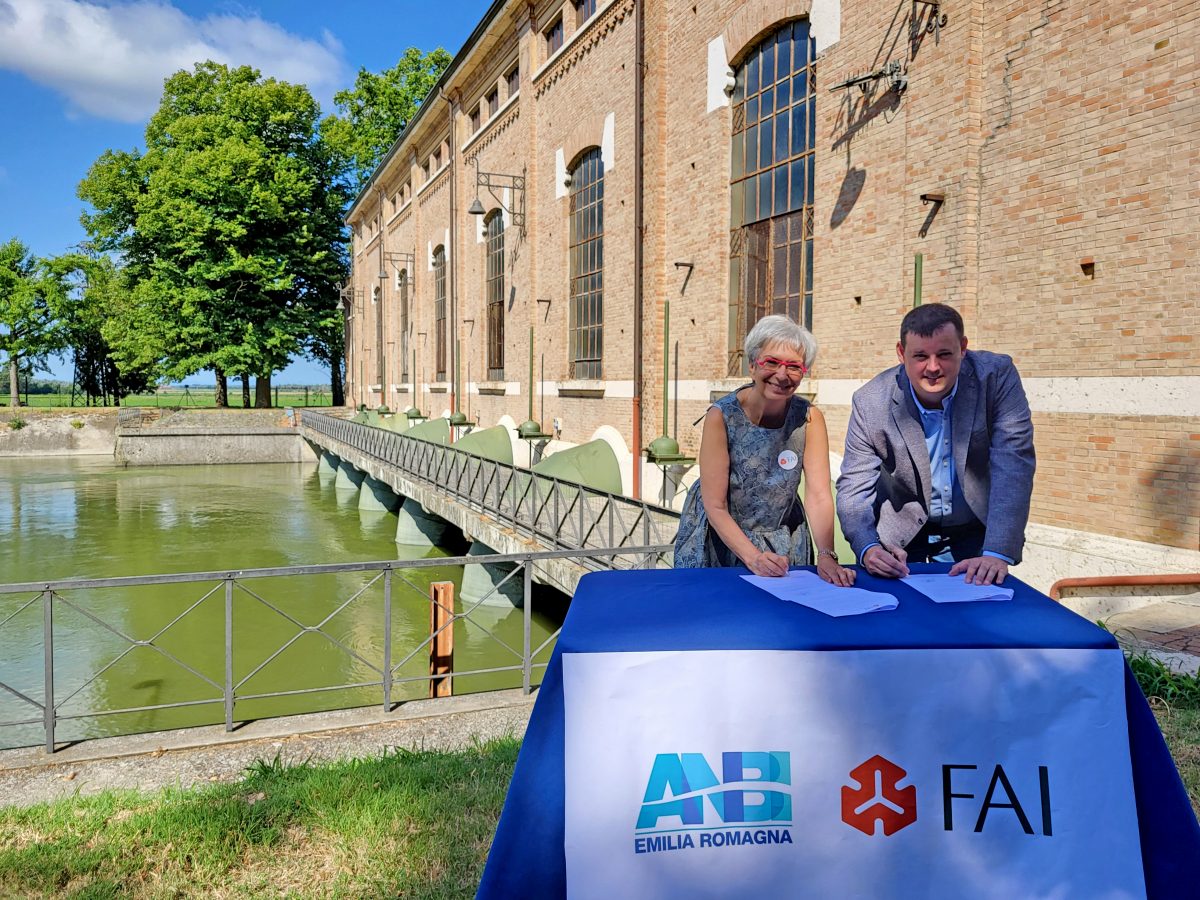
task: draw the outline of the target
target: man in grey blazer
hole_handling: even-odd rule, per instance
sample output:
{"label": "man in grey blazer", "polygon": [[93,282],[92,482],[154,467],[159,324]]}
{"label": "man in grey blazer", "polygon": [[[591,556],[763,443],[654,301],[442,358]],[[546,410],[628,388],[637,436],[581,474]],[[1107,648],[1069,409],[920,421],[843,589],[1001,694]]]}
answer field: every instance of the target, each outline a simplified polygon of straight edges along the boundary
{"label": "man in grey blazer", "polygon": [[968,583],[1002,583],[1010,566],[1020,561],[1029,512],[1035,461],[1030,409],[1018,373],[1009,355],[968,350],[962,319],[956,310],[944,304],[926,304],[909,311],[901,325],[897,354],[901,364],[878,375],[854,394],[841,473],[837,483],[837,509],[842,528],[860,563],[873,575],[892,577],[908,575],[908,561],[955,561],[950,574],[965,573]]}

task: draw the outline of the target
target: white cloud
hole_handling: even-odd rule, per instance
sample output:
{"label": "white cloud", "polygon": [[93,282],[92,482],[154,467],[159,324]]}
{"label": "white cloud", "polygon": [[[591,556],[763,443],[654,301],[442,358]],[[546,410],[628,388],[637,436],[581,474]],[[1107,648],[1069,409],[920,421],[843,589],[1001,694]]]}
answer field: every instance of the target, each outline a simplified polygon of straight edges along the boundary
{"label": "white cloud", "polygon": [[71,112],[128,122],[142,122],[157,109],[164,79],[180,69],[191,69],[195,63],[208,59],[231,65],[251,64],[267,76],[306,85],[321,100],[349,81],[340,43],[327,31],[320,42],[300,37],[254,14],[217,14],[195,19],[161,0],[135,0],[131,2],[89,2],[85,0],[0,0],[0,65],[65,95]]}

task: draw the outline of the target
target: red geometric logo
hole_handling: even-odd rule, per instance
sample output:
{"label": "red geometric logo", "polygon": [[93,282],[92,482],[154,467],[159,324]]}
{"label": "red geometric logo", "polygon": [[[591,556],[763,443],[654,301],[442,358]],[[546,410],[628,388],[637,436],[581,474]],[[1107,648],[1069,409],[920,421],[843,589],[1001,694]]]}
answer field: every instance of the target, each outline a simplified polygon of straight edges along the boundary
{"label": "red geometric logo", "polygon": [[870,837],[875,834],[875,821],[882,822],[884,835],[889,836],[915,822],[917,815],[915,785],[900,788],[898,784],[907,774],[905,770],[883,757],[877,754],[848,773],[858,783],[858,787],[843,786],[841,790],[842,800],[842,820]]}

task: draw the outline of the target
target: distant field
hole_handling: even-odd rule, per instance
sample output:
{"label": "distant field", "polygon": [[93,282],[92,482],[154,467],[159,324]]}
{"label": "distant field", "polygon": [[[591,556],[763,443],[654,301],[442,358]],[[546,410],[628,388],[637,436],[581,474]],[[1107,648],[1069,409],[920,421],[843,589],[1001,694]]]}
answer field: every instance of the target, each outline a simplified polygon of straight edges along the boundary
{"label": "distant field", "polygon": [[[137,407],[183,407],[210,408],[215,406],[215,395],[211,388],[185,390],[172,388],[152,393],[131,395],[121,401],[121,405]],[[295,406],[331,406],[331,396],[328,388],[312,387],[307,389],[288,388],[273,392],[273,402],[276,407]],[[27,406],[36,408],[71,407],[71,395],[67,393],[31,394],[27,397]],[[241,389],[229,391],[230,407],[242,407]],[[82,396],[77,396],[73,405],[78,408],[86,405]],[[9,397],[5,393],[0,399],[0,406],[7,407]],[[23,395],[22,404],[26,399]]]}

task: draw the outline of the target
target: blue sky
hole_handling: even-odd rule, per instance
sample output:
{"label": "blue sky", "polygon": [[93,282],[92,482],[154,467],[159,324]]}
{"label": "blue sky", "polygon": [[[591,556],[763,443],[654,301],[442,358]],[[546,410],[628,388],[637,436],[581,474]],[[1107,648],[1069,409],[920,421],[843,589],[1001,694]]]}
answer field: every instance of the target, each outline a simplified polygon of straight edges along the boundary
{"label": "blue sky", "polygon": [[[441,46],[455,54],[489,6],[489,0],[452,0],[436,4],[418,0],[321,0],[262,0],[258,2],[175,0],[0,0],[0,131],[0,243],[16,236],[39,255],[57,255],[87,237],[78,220],[84,204],[75,197],[76,185],[104,150],[141,147],[146,122],[156,108],[164,77],[204,59],[255,66],[268,76],[307,84],[326,112],[332,111],[332,93],[351,84],[360,66],[376,72],[391,66],[409,45],[428,50]],[[275,379],[279,382],[325,383],[328,371],[307,361],[296,361]],[[52,374],[69,379],[70,365],[59,365]]]}

